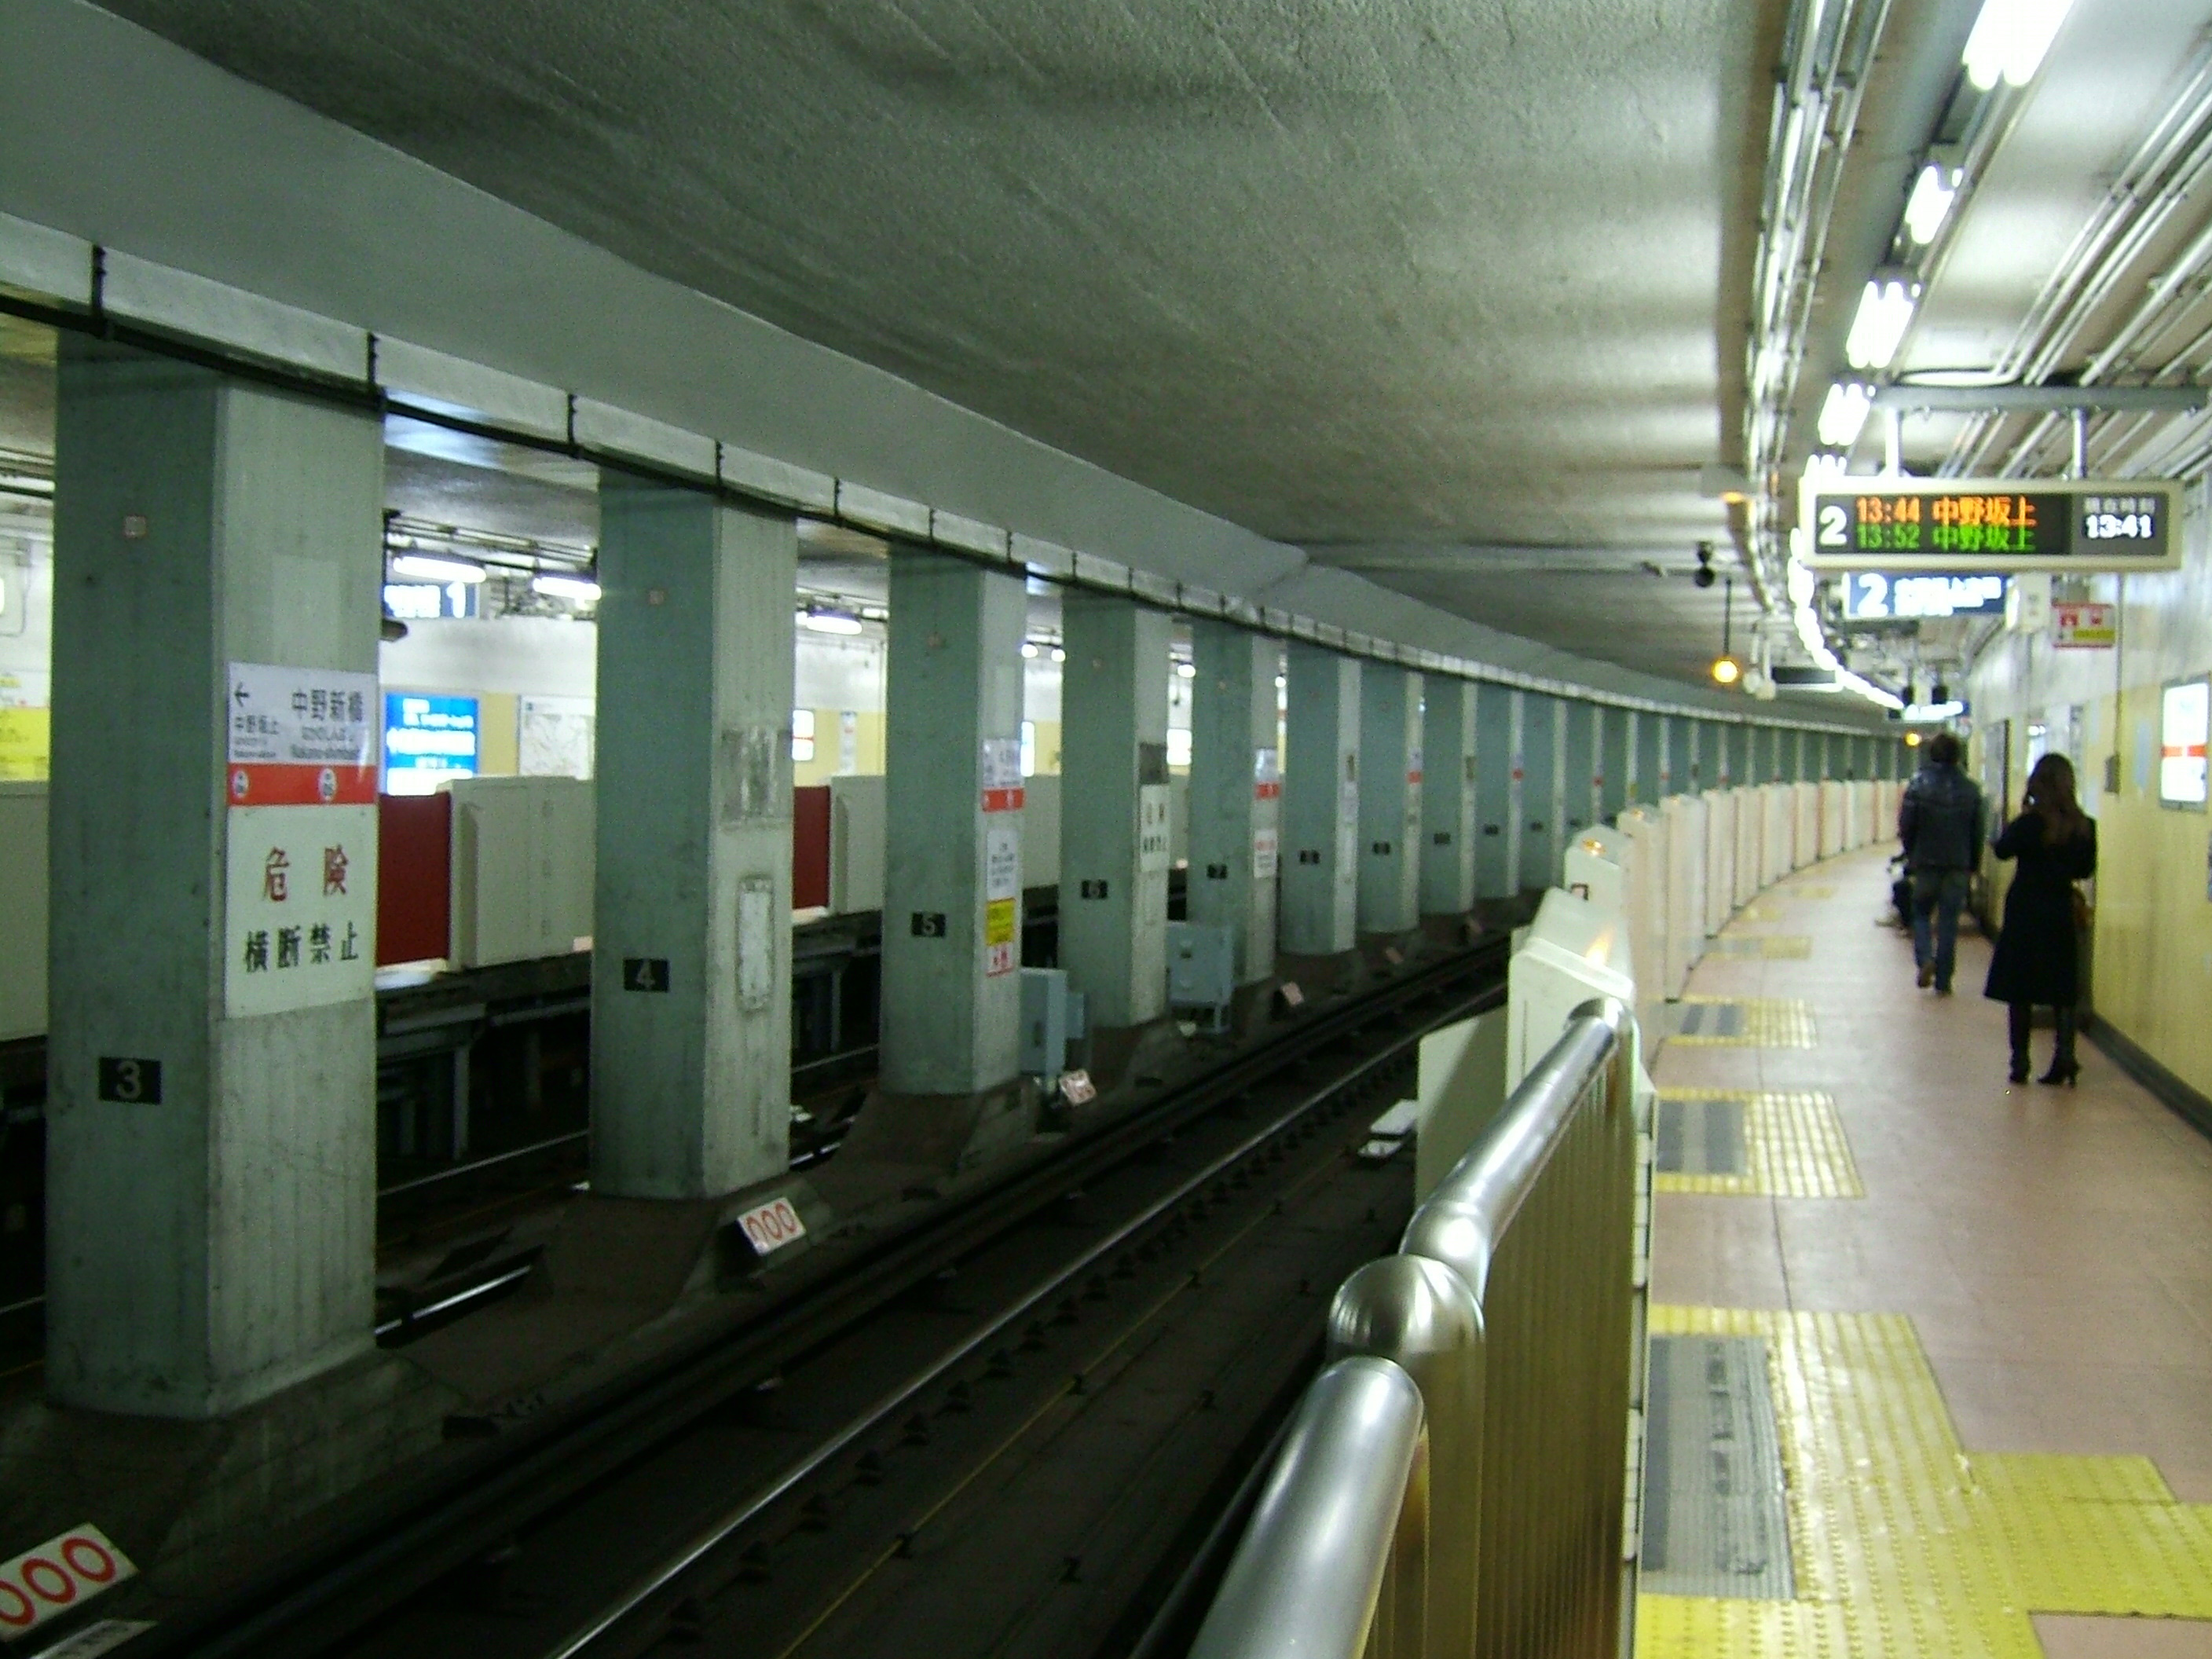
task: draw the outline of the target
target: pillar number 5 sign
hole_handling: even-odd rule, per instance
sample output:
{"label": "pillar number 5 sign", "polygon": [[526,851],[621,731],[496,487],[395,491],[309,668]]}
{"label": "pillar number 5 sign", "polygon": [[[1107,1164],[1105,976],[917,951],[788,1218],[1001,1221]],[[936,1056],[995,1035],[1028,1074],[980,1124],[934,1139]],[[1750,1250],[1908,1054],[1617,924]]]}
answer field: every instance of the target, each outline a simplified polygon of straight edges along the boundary
{"label": "pillar number 5 sign", "polygon": [[367,998],[373,994],[377,871],[375,718],[379,690],[374,675],[233,663],[228,679],[224,937],[226,1012],[234,1018],[270,1013]]}

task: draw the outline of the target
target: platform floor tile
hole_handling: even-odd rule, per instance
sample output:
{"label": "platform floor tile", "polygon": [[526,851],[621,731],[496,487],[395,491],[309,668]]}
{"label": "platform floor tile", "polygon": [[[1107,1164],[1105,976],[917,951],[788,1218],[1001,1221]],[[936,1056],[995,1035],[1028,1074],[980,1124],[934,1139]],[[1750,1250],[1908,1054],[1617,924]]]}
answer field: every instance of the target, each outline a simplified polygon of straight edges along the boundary
{"label": "platform floor tile", "polygon": [[[1722,1195],[1863,1199],[1865,1194],[1834,1099],[1828,1091],[1818,1090],[1768,1091],[1666,1087],[1658,1091],[1662,1160],[1655,1177],[1656,1191]],[[1735,1103],[1742,1111],[1742,1152],[1740,1169],[1735,1171],[1668,1167],[1664,1154],[1670,1102],[1677,1109],[1703,1103]]]}
{"label": "platform floor tile", "polygon": [[1686,995],[1667,1007],[1668,1042],[1681,1045],[1774,1048],[1810,1048],[1816,1045],[1816,1030],[1811,1003],[1801,999]]}
{"label": "platform floor tile", "polygon": [[1765,1342],[1785,1475],[1796,1595],[1789,1601],[1646,1594],[1638,1598],[1638,1659],[2039,1659],[2032,1613],[2212,1619],[2212,1505],[2181,1504],[2148,1458],[1968,1452],[1960,1444],[1912,1322],[1901,1315],[1790,1312],[1661,1306],[1651,1310],[1651,1333],[1762,1338]]}
{"label": "platform floor tile", "polygon": [[1706,943],[1705,954],[1711,956],[1771,959],[1808,959],[1811,954],[1811,938],[1806,935],[1730,933],[1714,937]]}

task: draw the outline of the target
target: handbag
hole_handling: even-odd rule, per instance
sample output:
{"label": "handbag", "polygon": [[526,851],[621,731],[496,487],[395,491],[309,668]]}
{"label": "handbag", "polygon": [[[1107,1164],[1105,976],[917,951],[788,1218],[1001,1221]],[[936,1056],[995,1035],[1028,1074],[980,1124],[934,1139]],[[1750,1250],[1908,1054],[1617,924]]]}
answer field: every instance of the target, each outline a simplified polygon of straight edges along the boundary
{"label": "handbag", "polygon": [[2074,927],[2077,933],[2088,933],[2092,927],[2092,910],[2087,900],[2078,884],[2069,883],[2069,889]]}

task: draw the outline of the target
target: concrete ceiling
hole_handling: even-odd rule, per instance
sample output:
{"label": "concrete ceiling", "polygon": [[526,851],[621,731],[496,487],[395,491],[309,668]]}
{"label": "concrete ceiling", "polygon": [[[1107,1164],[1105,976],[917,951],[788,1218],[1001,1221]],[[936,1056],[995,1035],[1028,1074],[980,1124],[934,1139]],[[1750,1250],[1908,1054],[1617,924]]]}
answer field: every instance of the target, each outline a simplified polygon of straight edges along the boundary
{"label": "concrete ceiling", "polygon": [[[1138,0],[1078,9],[1029,0],[657,0],[498,9],[451,0],[114,0],[109,8],[206,57],[653,270],[1173,495],[1483,622],[1635,666],[1696,677],[1717,642],[1719,597],[1642,574],[1645,558],[1682,568],[1696,540],[1725,541],[1719,503],[1698,495],[1698,468],[1732,456],[1744,302],[1779,0],[1414,0],[1346,5],[1339,0]],[[1376,548],[1447,550],[1445,567],[1392,570]],[[1528,564],[1534,548],[1573,572]]]}

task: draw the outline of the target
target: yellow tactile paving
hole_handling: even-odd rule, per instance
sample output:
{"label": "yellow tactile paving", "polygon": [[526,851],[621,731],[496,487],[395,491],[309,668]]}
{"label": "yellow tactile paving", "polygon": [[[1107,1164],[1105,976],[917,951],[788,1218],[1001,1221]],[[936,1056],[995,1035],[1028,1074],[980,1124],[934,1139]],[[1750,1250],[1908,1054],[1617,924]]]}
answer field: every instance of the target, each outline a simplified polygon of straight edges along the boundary
{"label": "yellow tactile paving", "polygon": [[1838,889],[1831,884],[1808,884],[1791,885],[1781,890],[1785,896],[1793,899],[1810,902],[1830,900],[1837,896]]}
{"label": "yellow tactile paving", "polygon": [[1966,1452],[1960,1443],[1911,1321],[1898,1315],[1799,1313],[1654,1306],[1651,1333],[1753,1335],[1766,1338],[1787,1492],[1797,1599],[1770,1602],[1643,1595],[1638,1602],[1638,1659],[2038,1659],[2041,1650],[2028,1615],[2036,1613],[2212,1618],[2212,1505],[2182,1504],[2145,1458]]}
{"label": "yellow tactile paving", "polygon": [[1808,935],[1765,934],[1729,934],[1713,938],[1707,943],[1707,953],[1729,957],[1772,959],[1804,959],[1811,956],[1811,939]]}
{"label": "yellow tactile paving", "polygon": [[1672,1087],[1658,1091],[1661,1099],[1737,1101],[1744,1103],[1745,1172],[1735,1176],[1656,1172],[1654,1179],[1656,1191],[1706,1194],[1858,1199],[1866,1196],[1832,1096],[1825,1091],[1759,1091]]}
{"label": "yellow tactile paving", "polygon": [[1812,1004],[1801,999],[1686,995],[1677,1000],[1680,1006],[1735,1004],[1743,1011],[1739,1031],[1727,1036],[1707,1032],[1688,1035],[1672,1033],[1666,1041],[1686,1046],[1811,1048],[1817,1044]]}

